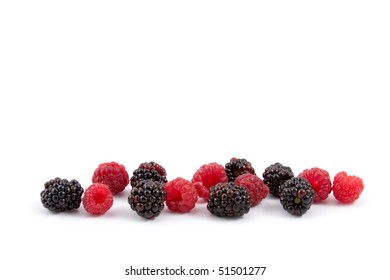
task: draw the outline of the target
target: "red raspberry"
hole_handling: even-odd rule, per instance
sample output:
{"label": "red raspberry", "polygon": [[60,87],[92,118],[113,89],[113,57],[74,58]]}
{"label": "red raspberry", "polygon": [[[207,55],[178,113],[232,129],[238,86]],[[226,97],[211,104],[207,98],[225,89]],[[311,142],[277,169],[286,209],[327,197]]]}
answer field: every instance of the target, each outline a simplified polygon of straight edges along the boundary
{"label": "red raspberry", "polygon": [[107,163],[103,163],[98,166],[94,172],[92,179],[92,183],[99,183],[106,184],[109,188],[113,195],[115,195],[123,191],[129,183],[129,176],[124,166],[115,162],[111,162]]}
{"label": "red raspberry", "polygon": [[169,210],[182,213],[191,211],[195,206],[198,199],[198,194],[193,184],[189,181],[179,177],[173,180],[166,183],[164,187],[166,192],[166,204]]}
{"label": "red raspberry", "polygon": [[316,194],[314,198],[314,203],[317,203],[326,199],[330,193],[332,188],[332,183],[328,172],[325,170],[315,167],[310,169],[306,169],[299,174],[298,177],[306,178],[305,179],[309,182]]}
{"label": "red raspberry", "polygon": [[108,186],[104,184],[96,183],[88,187],[85,191],[83,199],[83,205],[86,211],[92,214],[103,214],[111,208],[113,204],[113,196]]}
{"label": "red raspberry", "polygon": [[246,173],[248,174],[243,174],[239,176],[235,179],[235,184],[239,186],[244,186],[247,190],[251,198],[251,207],[258,205],[268,194],[269,193],[269,189],[265,183],[257,176],[252,174]]}
{"label": "red raspberry", "polygon": [[335,175],[333,183],[333,194],[336,199],[342,203],[351,203],[358,199],[364,188],[364,185],[362,179],[356,176],[350,176],[345,172],[340,172]]}
{"label": "red raspberry", "polygon": [[198,193],[199,197],[203,198],[208,201],[209,195],[209,189],[219,183],[224,183],[228,182],[228,178],[226,174],[224,166],[214,162],[207,164],[203,165],[197,170],[193,176],[192,181]]}

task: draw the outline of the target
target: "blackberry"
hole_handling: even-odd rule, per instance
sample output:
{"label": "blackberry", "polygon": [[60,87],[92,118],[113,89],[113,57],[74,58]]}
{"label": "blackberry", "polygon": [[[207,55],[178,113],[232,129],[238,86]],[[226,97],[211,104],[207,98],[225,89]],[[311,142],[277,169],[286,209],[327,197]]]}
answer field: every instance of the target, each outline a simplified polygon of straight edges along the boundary
{"label": "blackberry", "polygon": [[231,158],[230,162],[226,163],[225,167],[225,171],[228,177],[229,182],[234,182],[235,179],[239,176],[243,174],[251,174],[256,175],[254,168],[253,169],[252,164],[245,159],[239,159],[232,157],[234,158]]}
{"label": "blackberry", "polygon": [[207,206],[207,209],[213,214],[220,217],[236,217],[241,216],[249,212],[251,203],[249,194],[246,188],[241,186],[238,186],[231,182],[227,183],[220,183],[210,188],[210,195]]}
{"label": "blackberry", "polygon": [[81,200],[84,190],[80,184],[77,180],[73,180],[69,181],[66,179],[56,178],[46,182],[44,185],[44,190],[40,193],[42,203],[44,207],[51,211],[56,212],[61,212],[80,208]]}
{"label": "blackberry", "polygon": [[164,202],[166,197],[166,193],[164,189],[164,183],[160,182],[149,179],[140,181],[133,187],[128,198],[128,202],[132,210],[136,211],[138,215],[148,219],[159,216],[164,207]]}
{"label": "blackberry", "polygon": [[288,180],[281,186],[280,191],[280,201],[286,211],[293,215],[301,216],[309,210],[313,202],[315,195],[315,193],[310,184],[306,179],[299,177],[295,177]]}
{"label": "blackberry", "polygon": [[279,189],[282,184],[286,181],[294,177],[294,174],[291,168],[287,166],[285,166],[280,163],[275,163],[266,168],[263,174],[263,178],[264,183],[268,186],[269,189],[271,194],[276,197],[279,197]]}
{"label": "blackberry", "polygon": [[160,165],[154,162],[144,162],[146,163],[141,163],[137,169],[133,171],[133,175],[131,178],[130,182],[132,187],[136,186],[138,182],[144,180],[153,179],[152,180],[160,182],[164,184],[167,182],[166,174],[166,170]]}

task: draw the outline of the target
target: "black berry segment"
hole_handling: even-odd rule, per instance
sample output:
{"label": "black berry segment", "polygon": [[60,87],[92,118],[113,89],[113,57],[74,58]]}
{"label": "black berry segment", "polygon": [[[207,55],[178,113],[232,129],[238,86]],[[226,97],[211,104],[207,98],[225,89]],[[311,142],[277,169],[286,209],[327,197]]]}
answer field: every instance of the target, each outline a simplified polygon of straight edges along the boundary
{"label": "black berry segment", "polygon": [[132,187],[136,186],[138,182],[145,180],[150,180],[148,179],[155,181],[165,184],[167,181],[166,175],[167,175],[166,171],[162,166],[157,163],[153,162],[143,162],[145,163],[141,163],[137,169],[133,171],[133,176],[132,176],[130,181]]}
{"label": "black berry segment", "polygon": [[250,195],[245,187],[235,185],[235,184],[231,182],[229,183],[220,183],[210,188],[210,195],[208,200],[207,209],[213,214],[220,217],[238,217],[243,215],[249,212],[251,203],[250,199]]}
{"label": "black berry segment", "polygon": [[279,197],[279,189],[282,184],[286,181],[294,177],[294,174],[291,168],[287,166],[285,166],[280,163],[275,163],[266,168],[263,174],[263,179],[264,183],[268,186],[269,189],[271,194],[276,197]]}
{"label": "black berry segment", "polygon": [[164,184],[160,182],[149,179],[138,182],[132,189],[128,198],[128,202],[130,205],[131,209],[137,212],[137,214],[145,218],[150,219],[159,216],[161,212],[164,208],[164,204],[166,197],[166,193],[164,189]]}
{"label": "black berry segment", "polygon": [[228,177],[229,182],[234,182],[237,177],[243,174],[251,174],[256,175],[254,168],[253,169],[252,164],[245,159],[238,159],[233,157],[229,162],[225,164],[225,171]]}
{"label": "black berry segment", "polygon": [[67,179],[56,178],[49,181],[44,184],[44,190],[40,193],[42,203],[44,207],[51,211],[56,212],[71,211],[69,210],[78,209],[80,206],[82,197],[84,190],[81,186],[79,182],[75,180],[68,181]]}
{"label": "black berry segment", "polygon": [[310,208],[314,200],[315,193],[310,184],[305,178],[296,177],[286,181],[281,187],[280,190],[280,201],[286,211],[293,215],[301,216],[307,212]]}

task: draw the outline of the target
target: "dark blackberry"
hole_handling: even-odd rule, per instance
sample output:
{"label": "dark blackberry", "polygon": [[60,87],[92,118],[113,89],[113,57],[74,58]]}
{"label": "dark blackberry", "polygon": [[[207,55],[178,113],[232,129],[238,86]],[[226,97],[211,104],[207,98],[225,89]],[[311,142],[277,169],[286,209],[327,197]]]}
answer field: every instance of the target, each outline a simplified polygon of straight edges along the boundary
{"label": "dark blackberry", "polygon": [[166,193],[164,189],[164,184],[160,182],[149,179],[140,181],[132,189],[128,198],[128,202],[132,210],[136,211],[138,215],[148,219],[159,216],[164,207],[165,197],[166,199]]}
{"label": "dark blackberry", "polygon": [[220,217],[236,217],[241,216],[249,212],[251,203],[249,194],[246,188],[241,186],[238,186],[231,182],[227,183],[220,183],[210,188],[210,195],[207,206],[207,209],[213,214]]}
{"label": "dark blackberry", "polygon": [[146,163],[141,163],[137,169],[133,171],[133,175],[131,178],[131,185],[132,187],[136,186],[139,181],[151,179],[162,183],[165,184],[167,181],[166,175],[166,170],[160,165],[154,162],[144,162]]}
{"label": "dark blackberry", "polygon": [[275,163],[266,168],[263,174],[263,178],[264,183],[268,186],[269,189],[271,194],[276,197],[279,197],[279,189],[282,184],[286,181],[294,177],[294,174],[291,168],[287,166],[285,166],[280,163]]}
{"label": "dark blackberry", "polygon": [[286,181],[280,188],[280,201],[286,211],[293,215],[301,216],[309,210],[313,202],[315,195],[315,193],[310,184],[305,178],[296,177]]}
{"label": "dark blackberry", "polygon": [[237,177],[243,174],[251,174],[256,175],[254,168],[253,169],[252,164],[245,159],[239,159],[232,157],[229,162],[225,164],[225,171],[228,177],[229,181],[230,182],[234,182]]}
{"label": "dark blackberry", "polygon": [[42,203],[44,207],[51,211],[56,212],[61,212],[76,209],[80,207],[82,197],[84,190],[81,186],[79,182],[75,180],[68,181],[67,179],[56,178],[49,181],[44,184],[44,190],[40,193]]}

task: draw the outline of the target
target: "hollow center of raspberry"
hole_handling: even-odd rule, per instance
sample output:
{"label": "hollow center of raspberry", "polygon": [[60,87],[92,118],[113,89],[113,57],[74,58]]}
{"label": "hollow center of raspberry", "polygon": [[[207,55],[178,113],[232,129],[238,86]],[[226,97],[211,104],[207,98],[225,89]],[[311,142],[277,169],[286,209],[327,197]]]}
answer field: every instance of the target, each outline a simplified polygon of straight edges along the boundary
{"label": "hollow center of raspberry", "polygon": [[104,202],[106,197],[106,194],[100,190],[99,190],[95,192],[94,196],[94,200],[96,204],[98,204]]}

